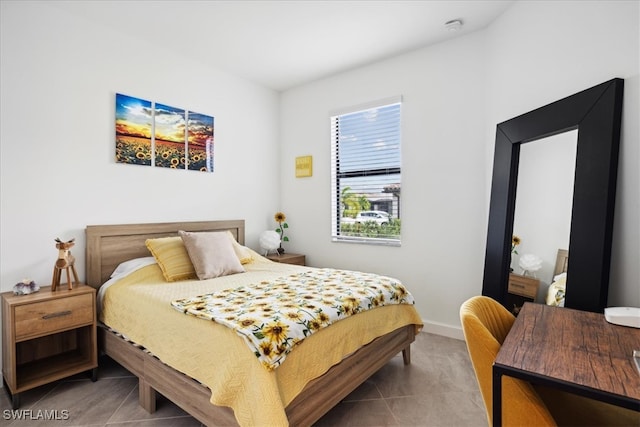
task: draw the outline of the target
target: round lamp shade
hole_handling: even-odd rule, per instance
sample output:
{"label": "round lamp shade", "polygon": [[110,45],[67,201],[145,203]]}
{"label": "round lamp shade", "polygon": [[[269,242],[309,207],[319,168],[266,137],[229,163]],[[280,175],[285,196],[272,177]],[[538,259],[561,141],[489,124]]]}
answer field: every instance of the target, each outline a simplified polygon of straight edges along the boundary
{"label": "round lamp shade", "polygon": [[522,270],[531,273],[533,273],[541,269],[542,265],[542,259],[534,254],[525,254],[520,257],[519,261],[519,265]]}
{"label": "round lamp shade", "polygon": [[264,250],[267,255],[270,251],[278,249],[280,242],[280,235],[276,231],[270,230],[262,232],[259,238],[259,244],[262,250]]}

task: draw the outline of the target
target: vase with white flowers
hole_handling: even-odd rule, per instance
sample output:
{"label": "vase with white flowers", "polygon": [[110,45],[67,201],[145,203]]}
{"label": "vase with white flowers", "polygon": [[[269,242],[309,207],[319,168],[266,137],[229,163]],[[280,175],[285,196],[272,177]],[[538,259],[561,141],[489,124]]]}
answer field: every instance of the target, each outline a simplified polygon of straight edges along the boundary
{"label": "vase with white flowers", "polygon": [[286,252],[282,246],[282,242],[288,242],[289,238],[285,234],[285,230],[289,227],[286,221],[286,215],[281,212],[277,212],[274,217],[275,221],[279,224],[275,231],[280,234],[280,245],[276,252],[281,255]]}

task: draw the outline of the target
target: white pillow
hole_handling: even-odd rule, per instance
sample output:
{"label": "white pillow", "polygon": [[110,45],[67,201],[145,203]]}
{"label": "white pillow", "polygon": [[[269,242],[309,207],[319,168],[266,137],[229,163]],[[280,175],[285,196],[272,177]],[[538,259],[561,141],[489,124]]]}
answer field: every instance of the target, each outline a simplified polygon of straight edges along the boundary
{"label": "white pillow", "polygon": [[113,272],[110,277],[112,278],[123,275],[127,275],[143,267],[156,263],[155,257],[151,256],[149,257],[145,257],[132,259],[124,262],[120,263]]}
{"label": "white pillow", "polygon": [[149,265],[156,264],[156,260],[153,256],[147,257],[137,258],[126,261],[119,264],[111,275],[109,280],[104,283],[99,289],[97,296],[97,302],[98,310],[101,312],[104,295],[107,289],[113,284],[137,270]]}
{"label": "white pillow", "polygon": [[237,256],[233,246],[233,237],[230,233],[224,232],[188,232],[180,230],[179,233],[199,279],[202,280],[244,272],[245,270]]}

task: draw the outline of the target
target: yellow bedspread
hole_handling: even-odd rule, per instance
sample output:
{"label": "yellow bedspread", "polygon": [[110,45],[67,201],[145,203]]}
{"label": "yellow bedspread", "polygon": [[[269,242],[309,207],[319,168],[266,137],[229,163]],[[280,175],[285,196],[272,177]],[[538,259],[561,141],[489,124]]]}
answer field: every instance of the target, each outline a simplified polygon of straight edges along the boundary
{"label": "yellow bedspread", "polygon": [[218,292],[172,301],[172,305],[181,312],[230,327],[244,339],[250,349],[268,370],[273,370],[282,364],[289,353],[307,337],[338,321],[359,313],[390,304],[414,304],[414,298],[399,281],[385,276],[361,272],[324,268],[286,275],[274,280],[264,280],[249,286],[237,287]]}
{"label": "yellow bedspread", "polygon": [[414,306],[405,304],[380,307],[340,321],[309,337],[292,352],[277,370],[267,371],[239,336],[230,328],[180,313],[171,306],[171,301],[181,298],[186,298],[276,278],[286,274],[307,271],[311,268],[275,263],[254,253],[254,262],[244,265],[247,272],[204,281],[165,282],[159,267],[155,264],[141,269],[110,286],[106,292],[100,317],[102,322],[150,351],[165,363],[208,386],[212,392],[211,403],[231,407],[239,424],[244,426],[255,425],[284,426],[288,424],[284,409],[309,381],[321,375],[349,354],[378,337],[408,324],[415,324],[418,329],[423,324]]}

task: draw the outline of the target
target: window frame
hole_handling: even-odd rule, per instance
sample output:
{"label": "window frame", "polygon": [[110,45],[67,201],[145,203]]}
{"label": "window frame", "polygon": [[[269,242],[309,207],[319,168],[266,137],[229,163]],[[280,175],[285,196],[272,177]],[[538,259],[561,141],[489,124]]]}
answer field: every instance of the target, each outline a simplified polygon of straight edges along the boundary
{"label": "window frame", "polygon": [[[358,105],[330,111],[329,116],[330,125],[331,169],[331,236],[332,242],[349,243],[355,243],[390,246],[401,246],[401,230],[398,238],[353,236],[343,235],[340,228],[342,216],[341,187],[339,183],[341,179],[372,175],[387,176],[398,174],[400,187],[402,182],[402,149],[402,95],[377,100]],[[339,172],[339,146],[340,138],[336,124],[337,119],[341,116],[362,112],[373,109],[392,106],[399,104],[398,129],[398,145],[397,154],[400,158],[398,167],[375,168],[369,169],[365,172]],[[399,197],[397,204],[398,214],[397,219],[401,220],[401,201]],[[389,217],[394,218],[391,212]]]}

